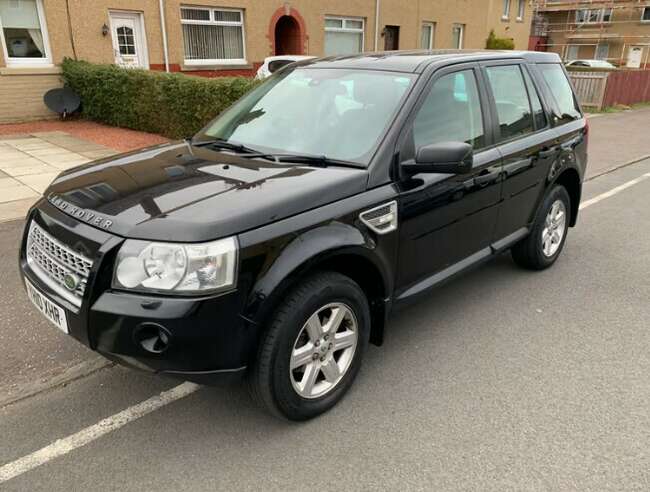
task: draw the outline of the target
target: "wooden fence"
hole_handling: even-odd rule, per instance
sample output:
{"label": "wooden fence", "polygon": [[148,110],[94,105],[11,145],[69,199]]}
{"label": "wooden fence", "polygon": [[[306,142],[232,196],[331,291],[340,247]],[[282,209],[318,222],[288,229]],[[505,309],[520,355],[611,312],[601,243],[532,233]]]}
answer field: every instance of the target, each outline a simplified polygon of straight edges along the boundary
{"label": "wooden fence", "polygon": [[583,106],[600,109],[618,104],[629,105],[642,102],[650,102],[650,70],[622,70],[613,72],[569,72],[570,78],[575,88],[578,99]]}
{"label": "wooden fence", "polygon": [[569,74],[576,91],[576,94],[581,105],[587,107],[594,107],[599,110],[603,107],[608,79],[609,73],[603,72],[574,72]]}

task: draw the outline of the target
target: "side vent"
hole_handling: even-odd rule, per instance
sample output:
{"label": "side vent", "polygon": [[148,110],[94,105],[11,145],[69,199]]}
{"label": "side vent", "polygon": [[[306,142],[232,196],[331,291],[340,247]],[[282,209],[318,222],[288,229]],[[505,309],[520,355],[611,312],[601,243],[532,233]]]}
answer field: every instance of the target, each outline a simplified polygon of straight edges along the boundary
{"label": "side vent", "polygon": [[397,209],[397,204],[396,200],[391,202],[387,203],[363,212],[359,216],[360,220],[369,228],[379,234],[385,234],[393,231],[397,229],[398,222]]}

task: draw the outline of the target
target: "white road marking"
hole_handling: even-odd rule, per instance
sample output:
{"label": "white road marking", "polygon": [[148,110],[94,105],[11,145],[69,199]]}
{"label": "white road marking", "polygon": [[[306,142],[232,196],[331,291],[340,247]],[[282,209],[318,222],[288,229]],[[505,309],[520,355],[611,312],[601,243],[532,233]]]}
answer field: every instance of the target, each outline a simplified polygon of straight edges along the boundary
{"label": "white road marking", "polygon": [[200,386],[193,383],[186,382],[179,385],[128,408],[74,434],[59,440],[35,452],[0,467],[0,484],[27,472],[56,458],[62,456],[134,421],[168,404],[188,396],[198,390]]}
{"label": "white road marking", "polygon": [[584,201],[580,204],[579,209],[581,210],[601,201],[615,195],[628,188],[634,185],[639,183],[648,178],[650,178],[650,173],[647,173],[637,178],[627,182],[608,191],[588,200]]}

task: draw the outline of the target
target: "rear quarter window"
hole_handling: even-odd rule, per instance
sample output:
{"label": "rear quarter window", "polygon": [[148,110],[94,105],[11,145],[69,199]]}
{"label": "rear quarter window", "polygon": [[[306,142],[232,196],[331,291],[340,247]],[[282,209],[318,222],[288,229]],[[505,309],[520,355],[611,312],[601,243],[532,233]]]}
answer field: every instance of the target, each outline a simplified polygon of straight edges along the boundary
{"label": "rear quarter window", "polygon": [[539,64],[537,66],[541,74],[544,81],[550,90],[559,112],[558,115],[560,123],[566,123],[578,119],[582,117],[577,101],[574,95],[573,90],[562,67],[558,64]]}

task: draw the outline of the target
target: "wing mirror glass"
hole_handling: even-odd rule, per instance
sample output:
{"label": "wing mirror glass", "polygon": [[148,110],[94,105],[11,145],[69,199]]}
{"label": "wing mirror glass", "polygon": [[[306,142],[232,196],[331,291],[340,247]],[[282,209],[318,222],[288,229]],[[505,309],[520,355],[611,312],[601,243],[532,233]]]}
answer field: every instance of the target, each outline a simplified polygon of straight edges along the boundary
{"label": "wing mirror glass", "polygon": [[462,142],[442,142],[423,146],[418,148],[414,160],[402,163],[402,166],[406,173],[412,175],[420,173],[442,173],[461,174],[470,172],[473,165],[473,147],[469,144]]}

